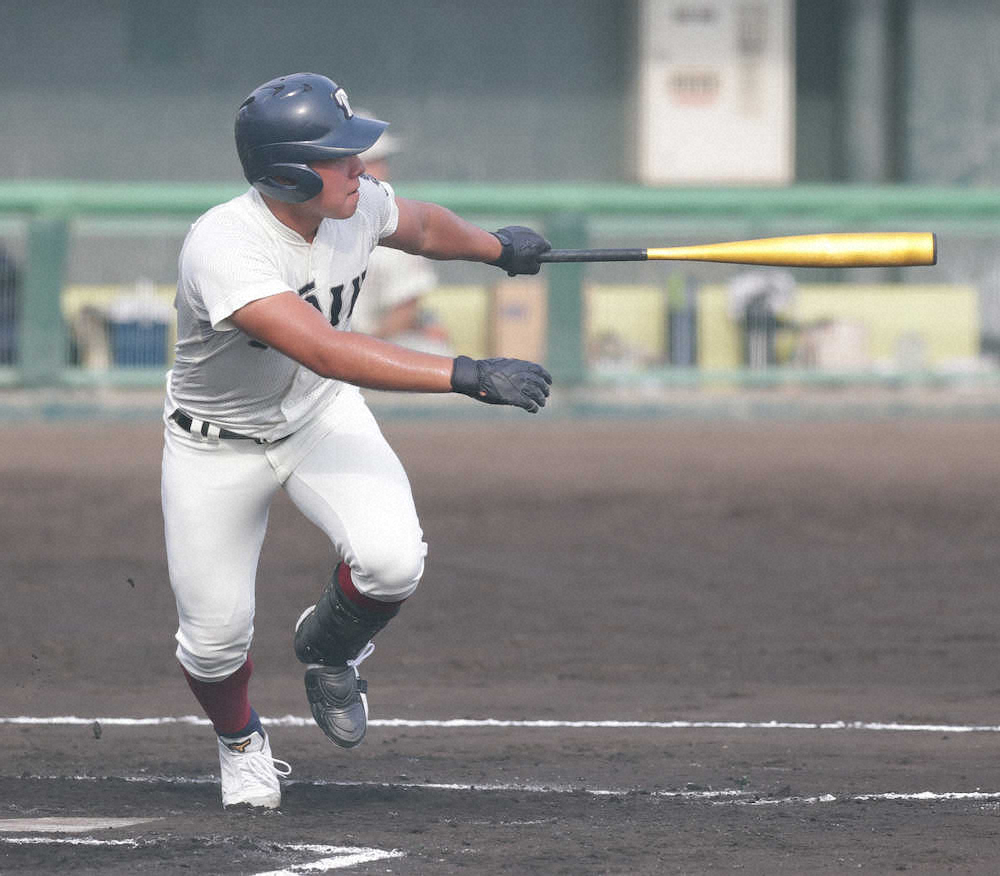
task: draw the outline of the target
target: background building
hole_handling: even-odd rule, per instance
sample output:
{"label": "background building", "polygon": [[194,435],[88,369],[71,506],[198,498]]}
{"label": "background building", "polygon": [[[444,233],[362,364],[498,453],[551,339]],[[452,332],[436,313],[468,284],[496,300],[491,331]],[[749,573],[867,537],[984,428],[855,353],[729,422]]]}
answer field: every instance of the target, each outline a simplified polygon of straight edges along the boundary
{"label": "background building", "polygon": [[[544,3],[426,0],[404,4],[375,0],[363,4],[302,0],[292,9],[274,2],[117,0],[5,0],[0,38],[0,149],[5,158],[0,178],[140,180],[239,180],[230,150],[233,107],[259,82],[284,72],[319,69],[343,81],[355,101],[391,120],[413,143],[398,172],[407,179],[498,181],[553,180],[626,181],[633,177],[627,153],[632,121],[628,115],[639,41],[637,0],[548,0]],[[989,0],[787,0],[794,26],[795,147],[797,181],[883,181],[972,185],[1000,185],[1000,9]],[[776,4],[733,0],[653,0],[683,21],[709,10],[742,7],[760,11]]]}

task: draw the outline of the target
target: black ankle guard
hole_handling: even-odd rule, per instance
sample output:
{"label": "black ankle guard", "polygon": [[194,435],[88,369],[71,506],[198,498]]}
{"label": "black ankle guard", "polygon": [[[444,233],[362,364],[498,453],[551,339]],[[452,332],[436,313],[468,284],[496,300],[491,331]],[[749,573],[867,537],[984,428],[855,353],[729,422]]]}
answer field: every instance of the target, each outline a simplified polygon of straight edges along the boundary
{"label": "black ankle guard", "polygon": [[327,586],[314,611],[303,620],[296,632],[294,643],[296,656],[303,663],[331,666],[342,666],[357,656],[368,642],[398,613],[401,603],[385,603],[385,610],[372,611],[350,602],[339,585],[336,569],[330,582]]}

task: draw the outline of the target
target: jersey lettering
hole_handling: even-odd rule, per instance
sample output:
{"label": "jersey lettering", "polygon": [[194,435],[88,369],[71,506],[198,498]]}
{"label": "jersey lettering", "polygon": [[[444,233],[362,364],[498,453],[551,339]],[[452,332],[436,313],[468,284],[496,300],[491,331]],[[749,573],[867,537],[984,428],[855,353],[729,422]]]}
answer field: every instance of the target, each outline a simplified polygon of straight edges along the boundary
{"label": "jersey lettering", "polygon": [[[332,302],[330,320],[332,326],[336,327],[340,323],[343,307],[343,294],[345,287],[344,285],[339,285],[331,288],[331,292]],[[344,320],[350,319],[364,280],[367,272],[365,270],[361,275],[356,277],[351,281],[352,291],[349,307]]]}
{"label": "jersey lettering", "polygon": [[330,321],[332,326],[336,327],[340,320],[340,314],[342,307],[342,294],[344,289],[344,285],[339,285],[331,288],[332,303],[331,308]]}
{"label": "jersey lettering", "polygon": [[354,307],[358,298],[361,288],[361,286],[366,276],[366,271],[352,281],[353,287],[353,293],[349,310],[347,317],[349,320],[353,313]]}

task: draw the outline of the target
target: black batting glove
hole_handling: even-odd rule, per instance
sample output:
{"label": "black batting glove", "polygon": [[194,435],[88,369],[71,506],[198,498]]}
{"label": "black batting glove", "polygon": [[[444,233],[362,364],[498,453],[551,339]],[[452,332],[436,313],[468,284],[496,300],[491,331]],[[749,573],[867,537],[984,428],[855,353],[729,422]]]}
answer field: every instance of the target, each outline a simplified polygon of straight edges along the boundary
{"label": "black batting glove", "polygon": [[546,403],[552,381],[550,374],[540,365],[524,360],[508,358],[494,358],[475,360],[466,356],[460,356],[455,359],[451,378],[452,390],[490,404],[502,404],[520,407],[532,413],[538,412]]}
{"label": "black batting glove", "polygon": [[509,226],[492,233],[499,240],[503,247],[501,255],[498,259],[489,263],[506,271],[512,277],[521,274],[537,274],[540,269],[539,255],[550,250],[552,246],[546,239],[529,228],[521,226]]}

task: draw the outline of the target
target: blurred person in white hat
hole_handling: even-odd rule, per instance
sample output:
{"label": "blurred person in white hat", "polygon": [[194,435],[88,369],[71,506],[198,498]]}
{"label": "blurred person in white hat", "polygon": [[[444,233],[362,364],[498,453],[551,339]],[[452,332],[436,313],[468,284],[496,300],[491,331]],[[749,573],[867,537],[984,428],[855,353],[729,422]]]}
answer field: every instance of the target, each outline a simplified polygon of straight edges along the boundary
{"label": "blurred person in white hat", "polygon": [[[447,331],[432,311],[423,304],[423,296],[438,287],[438,278],[428,259],[387,247],[378,247],[371,256],[362,294],[358,297],[352,317],[352,329],[417,350],[444,355],[454,355]],[[399,137],[386,133],[378,139],[373,147],[361,154],[368,173],[378,179],[390,181],[390,158],[403,150]],[[356,115],[369,117],[373,114],[359,109]]]}

